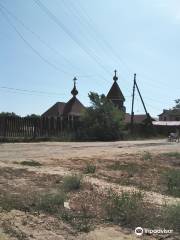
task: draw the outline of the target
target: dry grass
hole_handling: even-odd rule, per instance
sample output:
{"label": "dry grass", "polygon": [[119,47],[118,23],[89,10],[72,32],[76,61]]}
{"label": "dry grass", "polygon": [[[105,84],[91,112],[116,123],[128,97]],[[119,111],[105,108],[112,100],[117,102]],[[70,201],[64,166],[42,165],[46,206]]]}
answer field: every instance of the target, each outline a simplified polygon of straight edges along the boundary
{"label": "dry grass", "polygon": [[[92,184],[86,184],[86,179],[91,179],[98,178],[109,184],[115,183],[115,186],[122,185],[130,185],[135,186],[138,190],[152,191],[172,196],[179,197],[179,153],[172,151],[160,154],[158,153],[154,154],[150,149],[143,149],[143,151],[129,154],[127,153],[120,154],[121,148],[116,149],[117,155],[108,156],[104,149],[103,155],[93,156],[94,152],[89,145],[89,153],[88,157],[79,156],[79,151],[86,151],[76,147],[72,148],[71,154],[76,150],[77,156],[62,160],[61,155],[56,156],[57,152],[50,148],[52,157],[43,161],[38,150],[38,157],[32,156],[34,162],[21,159],[20,164],[8,165],[0,169],[0,178],[2,189],[0,195],[0,208],[11,215],[11,210],[16,209],[33,215],[38,214],[37,218],[41,215],[49,216],[59,222],[64,221],[75,235],[82,231],[87,232],[99,225],[113,223],[133,229],[138,224],[147,227],[157,227],[164,228],[169,226],[179,232],[180,212],[179,205],[165,205],[160,207],[155,204],[147,204],[143,192],[127,192],[123,191],[121,195],[114,190],[112,190],[107,197],[103,187],[92,181]],[[9,237],[13,236],[19,239],[26,239],[25,234],[23,237],[23,231],[15,231],[16,229],[11,226],[11,222],[6,222],[3,226]],[[68,201],[71,209],[64,209],[64,201]],[[26,168],[22,167],[23,164]]]}

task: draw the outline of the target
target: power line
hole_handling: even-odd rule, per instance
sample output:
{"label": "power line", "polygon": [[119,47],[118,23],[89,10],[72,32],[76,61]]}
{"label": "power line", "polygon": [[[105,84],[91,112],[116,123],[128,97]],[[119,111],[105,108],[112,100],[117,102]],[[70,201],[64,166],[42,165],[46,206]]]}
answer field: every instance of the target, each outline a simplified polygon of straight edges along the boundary
{"label": "power line", "polygon": [[1,89],[13,90],[22,92],[26,92],[29,93],[27,92],[32,93],[45,94],[52,95],[67,95],[63,93],[48,92],[33,90],[24,89],[16,88],[8,87],[4,86],[0,86]]}
{"label": "power line", "polygon": [[48,97],[52,97],[52,95],[44,95],[40,94],[36,93],[38,94],[35,93],[23,92],[15,90],[5,89],[3,89],[0,87],[0,91],[4,93],[4,90],[6,91],[5,92],[9,94],[9,93],[12,94],[20,94],[34,96],[40,96],[38,97],[42,96],[40,97],[44,96]]}
{"label": "power line", "polygon": [[[128,73],[131,72],[135,72],[130,69],[129,67],[122,59],[112,47],[109,43],[97,29],[94,24],[92,19],[88,13],[87,12],[85,8],[79,3],[78,5],[79,9],[76,7],[74,3],[75,2],[71,2],[71,5],[73,5],[73,8],[70,6],[73,9],[78,12],[76,15],[77,16],[79,16],[80,14],[79,8],[80,10],[81,9],[81,16],[84,16],[84,18],[83,18],[87,25],[93,30],[94,34],[94,36],[98,41],[101,40],[100,42],[104,44],[104,45],[119,62],[119,63],[124,65],[128,71]],[[68,2],[63,0],[63,2],[67,4],[67,3]],[[99,36],[98,38],[96,37]],[[101,45],[102,47],[102,44]]]}
{"label": "power line", "polygon": [[44,62],[56,70],[63,72],[65,74],[70,75],[70,74],[63,70],[62,70],[54,64],[52,63],[41,55],[39,51],[32,46],[23,36],[15,26],[9,19],[9,18],[5,12],[0,8],[0,11],[2,15],[11,27],[18,35],[21,39],[35,54]]}
{"label": "power line", "polygon": [[[62,1],[68,10],[66,14],[69,13],[70,17],[72,14],[74,19],[76,18],[82,27],[84,24],[85,29],[88,29],[88,35],[94,40],[97,45],[98,43],[99,49],[102,49],[106,56],[110,57],[110,53],[109,55],[110,52],[112,57],[113,56],[115,60],[120,62],[120,61],[110,48],[108,44],[108,43],[97,30],[91,21],[89,20],[88,15],[85,11],[82,10],[83,11],[81,12],[79,8],[77,8],[73,1],[71,4],[67,4],[70,2],[63,0]],[[121,75],[126,82],[127,80],[127,78],[123,76],[122,72],[122,68],[121,70]],[[80,3],[79,5],[78,3],[78,7],[81,7]],[[86,13],[85,15],[84,12]],[[81,34],[82,35],[83,31]],[[82,14],[80,13],[84,13]],[[108,49],[108,53],[107,51]],[[121,62],[120,64],[122,64]],[[109,67],[108,65],[107,67]]]}
{"label": "power line", "polygon": [[[48,92],[33,90],[24,89],[9,87],[4,86],[0,86],[0,90],[4,90],[15,94],[23,94],[27,95],[25,94],[30,95],[41,96],[45,95],[46,96],[58,96],[62,95],[66,96],[69,94],[62,93]],[[81,93],[79,93],[79,97],[80,95],[82,98],[82,96],[87,98],[89,96]]]}
{"label": "power line", "polygon": [[14,19],[25,29],[27,30],[25,31],[28,31],[34,36],[45,46],[50,50],[61,57],[70,65],[71,65],[72,68],[76,69],[76,72],[78,68],[68,59],[61,53],[56,49],[53,47],[43,39],[36,33],[30,28],[21,20],[10,11],[4,6],[0,3],[0,7],[2,8]]}
{"label": "power line", "polygon": [[[82,17],[80,13],[76,11],[76,6],[72,4],[67,4],[70,2],[62,0],[61,2],[63,3],[66,8],[66,15],[69,14],[69,16],[73,16],[73,19],[77,20],[80,24],[79,27],[80,25],[79,31],[80,29],[80,35],[84,37],[82,38],[85,39],[87,43],[88,41],[88,46],[90,47],[89,41],[90,42],[92,39],[95,44],[97,44],[98,42],[100,43],[99,48],[100,50],[103,46],[102,43],[99,38],[96,37],[97,34],[93,35],[95,34],[92,35],[91,28],[92,27],[88,25],[86,21],[86,19],[82,19]],[[100,57],[100,54],[97,54],[95,50],[91,48],[91,49],[99,60],[103,58]],[[110,71],[112,70],[107,64],[103,66],[109,67]],[[107,52],[106,51],[106,49],[104,47],[103,53]],[[76,26],[76,32],[78,29],[77,24]],[[86,32],[82,30],[86,29]],[[61,9],[63,9],[62,6]],[[83,28],[84,25],[85,28]],[[87,30],[88,28],[88,32]]]}
{"label": "power line", "polygon": [[[71,39],[73,41],[82,49],[85,53],[99,65],[106,73],[110,74],[100,61],[92,54],[92,50],[88,49],[82,42],[80,43],[77,37],[69,31],[63,23],[58,19],[56,15],[55,15],[39,0],[33,0],[40,8],[43,12],[47,14],[50,19],[57,24],[57,26],[67,34]],[[103,79],[105,78],[103,77],[102,77]],[[106,78],[105,80],[107,81]]]}
{"label": "power line", "polygon": [[[169,90],[169,86],[165,84],[167,83],[161,81],[161,83],[159,80],[155,82],[151,79],[145,75],[144,74],[140,74],[140,78],[139,79],[143,81],[148,82],[148,84],[153,85],[151,86],[155,86],[160,89],[165,88]],[[172,90],[175,90],[180,91],[180,89],[176,88],[174,89]]]}
{"label": "power line", "polygon": [[[30,28],[21,20],[10,11],[4,6],[0,3],[0,6],[13,18],[25,29],[28,31],[34,36],[45,46],[50,50],[52,51],[63,58],[70,66],[71,64],[71,67],[79,71],[80,69],[76,66],[67,58],[61,53],[56,49],[53,47],[48,43],[41,38],[40,35],[39,35]],[[78,73],[77,77],[84,78],[90,78],[95,76],[93,75],[79,75]]]}

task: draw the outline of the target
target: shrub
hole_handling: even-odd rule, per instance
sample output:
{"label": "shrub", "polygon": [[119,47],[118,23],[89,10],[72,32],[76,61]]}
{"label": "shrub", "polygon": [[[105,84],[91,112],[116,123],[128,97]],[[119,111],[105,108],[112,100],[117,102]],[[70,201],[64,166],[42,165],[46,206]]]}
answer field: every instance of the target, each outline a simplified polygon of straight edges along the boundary
{"label": "shrub", "polygon": [[64,206],[64,202],[66,198],[66,196],[64,192],[60,192],[56,193],[47,193],[43,195],[40,196],[37,200],[36,205],[35,207],[37,211],[40,211],[50,213],[56,213]]}
{"label": "shrub", "polygon": [[126,225],[130,227],[134,227],[139,225],[142,226],[146,223],[147,220],[149,220],[149,213],[148,208],[149,207],[145,206],[144,200],[144,196],[141,191],[137,192],[122,192],[120,196],[116,193],[112,192],[112,190],[111,189],[106,200],[105,207],[105,211],[109,220],[114,222],[114,223]]}
{"label": "shrub", "polygon": [[65,209],[60,213],[59,218],[69,223],[75,229],[82,232],[89,232],[90,230],[90,222],[91,216],[89,214],[89,209],[84,209],[81,205],[81,207],[80,211],[76,212],[69,211]]}
{"label": "shrub", "polygon": [[66,196],[64,192],[59,192],[57,193],[50,193],[40,194],[40,195],[36,193],[35,195],[19,195],[7,194],[7,193],[0,196],[0,207],[4,210],[5,210],[9,211],[14,209],[23,211],[28,212],[39,211],[51,213],[56,213],[64,204],[64,202],[66,198]]}
{"label": "shrub", "polygon": [[111,165],[107,167],[111,170],[120,171],[118,170],[125,171],[129,174],[132,175],[133,175],[133,174],[138,172],[142,169],[135,163],[131,162],[127,163],[116,162]]}
{"label": "shrub", "polygon": [[163,153],[159,155],[162,157],[167,157],[171,158],[180,159],[180,152],[166,152],[168,153]]}
{"label": "shrub", "polygon": [[96,170],[96,166],[91,163],[87,163],[87,164],[84,170],[84,173],[87,174],[95,173]]}
{"label": "shrub", "polygon": [[14,209],[24,211],[28,211],[30,206],[32,203],[32,201],[31,196],[25,195],[27,194],[22,195],[20,194],[2,193],[0,196],[0,208],[4,209],[2,210],[10,211]]}
{"label": "shrub", "polygon": [[180,170],[172,169],[165,172],[165,173],[163,177],[165,178],[165,181],[167,189],[167,193],[171,195],[176,197],[180,197]]}
{"label": "shrub", "polygon": [[164,227],[166,227],[168,229],[174,229],[172,230],[180,232],[180,203],[178,203],[174,205],[169,205],[165,206],[164,212],[163,213]]}
{"label": "shrub", "polygon": [[20,162],[21,165],[28,166],[40,166],[42,165],[38,162],[34,160],[27,160],[29,161],[24,161]]}
{"label": "shrub", "polygon": [[82,180],[82,177],[74,174],[74,175],[65,176],[63,180],[63,187],[65,191],[69,191],[76,190],[80,189]]}
{"label": "shrub", "polygon": [[146,151],[145,151],[142,156],[141,159],[145,161],[150,160],[152,160],[152,154],[150,152]]}

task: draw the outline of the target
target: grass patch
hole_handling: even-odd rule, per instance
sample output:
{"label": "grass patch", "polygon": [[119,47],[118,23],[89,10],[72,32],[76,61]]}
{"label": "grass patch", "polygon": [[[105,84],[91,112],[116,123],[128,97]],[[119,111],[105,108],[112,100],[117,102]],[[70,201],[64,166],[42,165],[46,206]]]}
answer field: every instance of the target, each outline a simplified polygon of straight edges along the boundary
{"label": "grass patch", "polygon": [[25,194],[23,195],[18,194],[2,193],[1,192],[0,199],[0,208],[7,211],[10,211],[14,209],[22,211],[24,211],[28,210],[32,203],[31,198],[32,197]]}
{"label": "grass patch", "polygon": [[167,194],[171,195],[175,197],[180,197],[180,170],[178,169],[170,169],[164,173],[163,176],[163,181],[165,182],[167,191],[166,189]]}
{"label": "grass patch", "polygon": [[140,166],[135,163],[126,163],[116,162],[112,164],[113,165],[108,166],[108,169],[112,170],[119,171],[119,170],[128,172],[131,176],[132,175],[137,172],[139,172],[141,168],[140,167]]}
{"label": "grass patch", "polygon": [[158,156],[162,157],[166,157],[169,158],[180,159],[180,152],[166,152],[168,153],[163,153]]}
{"label": "grass patch", "polygon": [[63,189],[68,192],[69,191],[76,190],[80,189],[82,182],[82,176],[75,174],[73,175],[65,176],[63,180]]}
{"label": "grass patch", "polygon": [[1,233],[0,234],[0,240],[8,240],[8,238],[5,234]]}
{"label": "grass patch", "polygon": [[86,232],[86,233],[90,231],[91,229],[91,223],[90,225],[91,216],[89,214],[89,209],[81,207],[80,211],[76,212],[72,212],[67,210],[64,210],[64,211],[60,213],[59,217],[64,221],[68,222],[73,228],[81,232]]}
{"label": "grass patch", "polygon": [[0,207],[4,210],[9,211],[13,210],[13,209],[22,211],[29,212],[39,211],[47,213],[56,213],[63,207],[66,196],[64,192],[59,192],[55,193],[48,193],[40,194],[36,193],[27,195],[25,194],[22,195],[18,194],[11,194],[7,193],[0,196]]}
{"label": "grass patch", "polygon": [[152,154],[150,152],[146,151],[142,154],[141,159],[141,160],[148,161],[148,160],[152,160]]}
{"label": "grass patch", "polygon": [[144,198],[144,194],[141,192],[122,192],[120,195],[110,190],[109,194],[106,200],[104,205],[105,209],[105,213],[108,220],[116,224],[132,228],[133,229],[138,226],[145,228],[156,229],[171,229],[175,232],[180,232],[180,203],[173,205],[166,205],[159,207],[157,207],[146,202]]}
{"label": "grass patch", "polygon": [[110,191],[106,200],[105,207],[105,211],[107,215],[108,220],[109,220],[117,224],[120,224],[125,225],[131,227],[135,227],[139,225],[141,226],[145,226],[147,220],[149,221],[150,217],[148,216],[150,212],[148,207],[147,206],[144,201],[144,196],[142,192],[123,192],[119,195],[111,190]]}
{"label": "grass patch", "polygon": [[165,206],[163,214],[164,215],[163,220],[164,218],[164,223],[163,225],[168,229],[173,229],[175,231],[180,232],[180,203],[173,205],[169,205]]}
{"label": "grass patch", "polygon": [[43,195],[41,195],[38,199],[37,203],[35,205],[35,209],[38,211],[40,211],[52,214],[57,213],[64,205],[65,199],[66,201],[66,196],[64,192],[59,192],[57,193],[47,193]]}
{"label": "grass patch", "polygon": [[87,163],[86,167],[84,169],[84,173],[87,174],[91,174],[95,173],[96,169],[96,166],[95,165],[91,163]]}
{"label": "grass patch", "polygon": [[20,165],[29,166],[41,166],[42,164],[34,160],[26,160],[28,161],[23,161],[19,163]]}

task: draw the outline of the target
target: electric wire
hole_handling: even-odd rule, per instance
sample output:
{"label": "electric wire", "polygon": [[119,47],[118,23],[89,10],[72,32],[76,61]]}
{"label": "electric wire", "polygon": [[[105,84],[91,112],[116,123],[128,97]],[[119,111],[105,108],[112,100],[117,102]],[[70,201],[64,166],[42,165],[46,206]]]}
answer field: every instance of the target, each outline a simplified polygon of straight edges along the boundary
{"label": "electric wire", "polygon": [[[62,30],[68,35],[70,39],[78,45],[84,52],[100,66],[107,74],[111,74],[111,73],[107,71],[107,70],[101,62],[92,54],[92,50],[88,48],[86,48],[85,44],[79,42],[78,38],[70,31],[68,29],[59,19],[54,13],[50,10],[39,0],[33,0],[46,15]],[[104,76],[100,76],[106,81],[108,80],[103,77]]]}
{"label": "electric wire", "polygon": [[63,70],[62,70],[54,64],[52,63],[47,59],[42,56],[40,52],[29,43],[20,32],[10,20],[6,13],[0,8],[0,11],[2,15],[11,27],[17,34],[20,38],[26,45],[27,46],[44,62],[48,65],[52,67],[52,68],[56,70],[64,73],[65,74],[70,75],[69,73]]}

